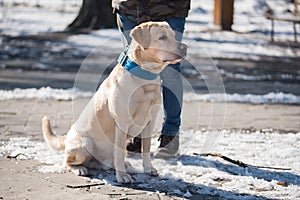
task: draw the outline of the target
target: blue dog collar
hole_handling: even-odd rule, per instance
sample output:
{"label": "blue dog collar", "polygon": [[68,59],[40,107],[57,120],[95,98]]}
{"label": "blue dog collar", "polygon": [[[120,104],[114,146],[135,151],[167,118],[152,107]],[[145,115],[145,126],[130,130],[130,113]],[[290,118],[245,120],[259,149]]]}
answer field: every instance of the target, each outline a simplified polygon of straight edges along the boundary
{"label": "blue dog collar", "polygon": [[134,62],[130,60],[126,52],[122,52],[117,61],[119,63],[128,71],[134,75],[142,79],[149,80],[155,80],[158,76],[159,74],[154,73],[144,70],[138,65]]}

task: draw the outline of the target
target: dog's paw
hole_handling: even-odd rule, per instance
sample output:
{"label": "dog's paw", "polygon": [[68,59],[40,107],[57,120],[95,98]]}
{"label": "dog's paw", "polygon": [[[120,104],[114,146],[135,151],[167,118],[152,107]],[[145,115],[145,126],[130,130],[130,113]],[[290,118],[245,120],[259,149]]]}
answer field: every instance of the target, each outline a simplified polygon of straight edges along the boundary
{"label": "dog's paw", "polygon": [[133,180],[129,174],[123,171],[116,171],[116,177],[118,182],[121,183],[133,183]]}
{"label": "dog's paw", "polygon": [[149,167],[151,168],[145,168],[144,171],[145,173],[151,176],[158,176],[159,175],[157,170],[153,167]]}
{"label": "dog's paw", "polygon": [[75,174],[79,176],[87,176],[88,174],[88,169],[85,167],[78,167],[74,169],[71,169],[71,171]]}

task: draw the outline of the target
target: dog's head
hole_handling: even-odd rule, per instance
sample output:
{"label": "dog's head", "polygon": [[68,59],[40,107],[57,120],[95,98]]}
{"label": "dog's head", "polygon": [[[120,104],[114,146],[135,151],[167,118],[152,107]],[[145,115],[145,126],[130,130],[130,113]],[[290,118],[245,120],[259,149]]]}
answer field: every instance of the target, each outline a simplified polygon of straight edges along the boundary
{"label": "dog's head", "polygon": [[182,60],[185,55],[186,57],[187,49],[187,45],[179,42],[175,39],[175,32],[171,28],[166,22],[145,22],[135,27],[130,33],[130,35],[135,43],[133,51],[134,51],[133,57],[135,62],[140,65],[144,69],[156,73],[160,72],[169,64],[174,64]]}

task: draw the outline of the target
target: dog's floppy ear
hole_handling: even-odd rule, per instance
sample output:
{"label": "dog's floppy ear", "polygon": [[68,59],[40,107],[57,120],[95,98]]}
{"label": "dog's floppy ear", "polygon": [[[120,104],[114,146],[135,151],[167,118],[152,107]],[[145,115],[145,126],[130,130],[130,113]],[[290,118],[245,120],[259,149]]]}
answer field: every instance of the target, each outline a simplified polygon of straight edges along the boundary
{"label": "dog's floppy ear", "polygon": [[144,50],[148,48],[149,47],[151,38],[150,37],[150,26],[144,25],[142,26],[138,26],[131,30],[130,34],[131,38],[137,42]]}

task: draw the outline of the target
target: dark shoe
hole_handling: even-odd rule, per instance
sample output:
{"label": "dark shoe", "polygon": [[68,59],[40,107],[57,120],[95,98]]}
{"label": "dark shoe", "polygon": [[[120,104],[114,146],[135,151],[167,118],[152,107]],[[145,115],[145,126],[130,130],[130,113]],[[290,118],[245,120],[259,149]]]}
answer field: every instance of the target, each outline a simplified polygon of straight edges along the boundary
{"label": "dark shoe", "polygon": [[161,141],[160,145],[155,153],[154,152],[154,157],[159,158],[170,158],[175,157],[179,155],[179,135],[162,135],[159,137],[160,143]]}
{"label": "dark shoe", "polygon": [[135,138],[131,138],[128,142],[126,148],[128,152],[135,153],[141,153],[141,138],[139,137],[133,137]]}

